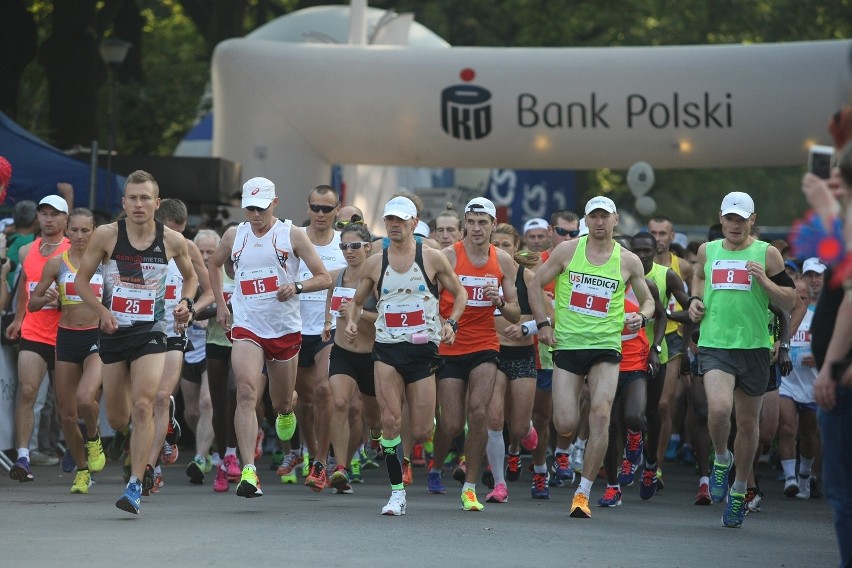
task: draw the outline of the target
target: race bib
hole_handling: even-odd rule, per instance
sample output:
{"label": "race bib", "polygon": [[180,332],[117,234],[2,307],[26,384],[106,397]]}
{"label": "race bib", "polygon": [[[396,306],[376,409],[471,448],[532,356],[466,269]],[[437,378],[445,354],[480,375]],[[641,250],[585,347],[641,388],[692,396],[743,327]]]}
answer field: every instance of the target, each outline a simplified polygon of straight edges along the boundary
{"label": "race bib", "polygon": [[239,283],[242,296],[251,301],[264,299],[275,298],[279,284],[277,273],[274,268],[270,267],[239,271],[241,272],[236,276]]}
{"label": "race bib", "polygon": [[110,309],[112,313],[120,325],[127,325],[139,322],[154,322],[154,308],[156,291],[152,289],[141,289],[120,287],[116,286],[113,291]]}
{"label": "race bib", "polygon": [[726,290],[747,291],[751,290],[751,277],[746,267],[747,260],[718,260],[713,262],[711,274],[711,285],[713,290]]}
{"label": "race bib", "polygon": [[466,306],[475,307],[484,307],[493,306],[492,302],[485,293],[485,287],[489,285],[497,286],[498,282],[497,278],[459,275],[459,278],[467,293],[468,297]]}
{"label": "race bib", "polygon": [[166,309],[173,309],[178,303],[178,294],[180,289],[182,289],[182,277],[175,275],[171,275],[166,279],[165,296],[165,305]]}
{"label": "race bib", "polygon": [[223,286],[223,293],[225,304],[230,303],[232,297],[235,289],[234,283],[224,283]]}
{"label": "race bib", "polygon": [[[33,296],[32,295],[34,291],[37,286],[38,282],[28,282],[28,286],[29,296]],[[56,310],[57,306],[52,305],[48,304],[43,307],[42,310]],[[56,289],[56,284],[54,283],[50,285],[50,289]]]}
{"label": "race bib", "polygon": [[[65,273],[62,285],[64,287],[66,299],[71,302],[83,302],[76,290],[75,278],[77,274],[69,273]],[[90,286],[93,292],[99,301],[103,298],[103,278],[101,274],[95,274],[90,281]]]}
{"label": "race bib", "polygon": [[343,317],[343,314],[339,311],[341,304],[344,300],[350,301],[354,297],[355,289],[353,288],[339,287],[334,287],[330,308],[330,315],[336,318]]}
{"label": "race bib", "polygon": [[[299,295],[299,301],[325,302],[327,297],[327,290],[318,290],[310,292],[304,292]],[[299,273],[299,281],[303,282],[313,277],[313,274],[309,271],[304,270]]]}
{"label": "race bib", "polygon": [[403,304],[387,305],[384,314],[386,327],[388,332],[395,335],[415,333],[426,330],[425,314],[423,302],[415,302],[408,304]]}
{"label": "race bib", "polygon": [[572,289],[568,309],[581,314],[602,318],[607,316],[612,298],[618,286],[618,281],[613,279],[579,273],[571,273]]}

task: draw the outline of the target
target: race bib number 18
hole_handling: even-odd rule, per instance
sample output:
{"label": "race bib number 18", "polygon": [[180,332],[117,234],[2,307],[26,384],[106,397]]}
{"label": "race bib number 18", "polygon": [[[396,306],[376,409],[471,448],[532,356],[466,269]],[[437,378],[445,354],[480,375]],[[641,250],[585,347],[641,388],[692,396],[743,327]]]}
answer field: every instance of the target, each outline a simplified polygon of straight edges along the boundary
{"label": "race bib number 18", "polygon": [[466,291],[468,296],[467,306],[476,307],[487,307],[492,306],[492,301],[485,293],[486,286],[491,285],[496,286],[498,283],[497,279],[492,277],[481,277],[460,275],[460,280]]}

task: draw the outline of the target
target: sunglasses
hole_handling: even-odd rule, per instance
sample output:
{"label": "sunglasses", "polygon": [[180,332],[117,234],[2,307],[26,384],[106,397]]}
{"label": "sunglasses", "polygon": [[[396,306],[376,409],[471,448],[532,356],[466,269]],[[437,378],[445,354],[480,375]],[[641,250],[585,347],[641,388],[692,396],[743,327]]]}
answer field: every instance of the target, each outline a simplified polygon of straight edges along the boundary
{"label": "sunglasses", "polygon": [[263,208],[256,206],[246,206],[248,207],[244,208],[250,212],[254,212],[254,213],[266,211],[269,208]]}
{"label": "sunglasses", "polygon": [[340,242],[339,246],[342,251],[351,250],[357,250],[371,243],[365,242],[356,242],[346,243]]}
{"label": "sunglasses", "polygon": [[333,206],[324,205],[309,203],[310,210],[316,213],[320,213],[321,212],[325,214],[329,214],[333,212],[337,207],[337,205]]}
{"label": "sunglasses", "polygon": [[355,224],[365,224],[361,217],[357,214],[353,214],[350,221],[342,220],[337,221],[335,225],[336,229],[340,230],[350,223]]}
{"label": "sunglasses", "polygon": [[557,226],[552,227],[556,233],[560,236],[569,236],[575,239],[579,235],[580,231],[579,229],[572,230],[568,230]]}

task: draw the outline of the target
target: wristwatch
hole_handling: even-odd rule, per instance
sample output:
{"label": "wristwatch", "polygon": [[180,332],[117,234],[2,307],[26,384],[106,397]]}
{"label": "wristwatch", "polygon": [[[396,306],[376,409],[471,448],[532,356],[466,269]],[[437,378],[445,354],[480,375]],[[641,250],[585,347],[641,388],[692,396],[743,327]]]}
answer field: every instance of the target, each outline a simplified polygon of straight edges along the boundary
{"label": "wristwatch", "polygon": [[546,319],[540,322],[536,322],[537,328],[541,329],[545,327],[553,327],[549,318],[546,318]]}
{"label": "wristwatch", "polygon": [[780,342],[779,348],[785,350],[789,350],[790,348],[790,344],[787,342],[782,342],[781,344]]}
{"label": "wristwatch", "polygon": [[644,328],[647,326],[648,320],[647,315],[646,317],[643,313],[639,312],[639,314],[641,317],[641,327]]}
{"label": "wristwatch", "polygon": [[300,282],[295,282],[294,284],[295,294],[301,294],[303,290],[303,284]]}
{"label": "wristwatch", "polygon": [[658,355],[662,353],[662,346],[660,345],[655,345],[657,344],[653,345],[653,349],[655,350]]}
{"label": "wristwatch", "polygon": [[452,329],[453,329],[454,333],[458,331],[458,322],[455,320],[451,318],[447,318],[444,323],[451,325]]}

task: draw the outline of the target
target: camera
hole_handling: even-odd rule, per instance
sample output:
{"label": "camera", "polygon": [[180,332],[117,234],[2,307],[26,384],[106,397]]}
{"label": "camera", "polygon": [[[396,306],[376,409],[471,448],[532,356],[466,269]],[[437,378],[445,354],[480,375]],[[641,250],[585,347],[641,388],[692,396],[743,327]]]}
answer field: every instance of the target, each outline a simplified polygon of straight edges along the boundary
{"label": "camera", "polygon": [[823,179],[829,179],[831,172],[831,163],[834,152],[834,148],[829,146],[817,145],[812,145],[809,150],[808,161],[808,171]]}

